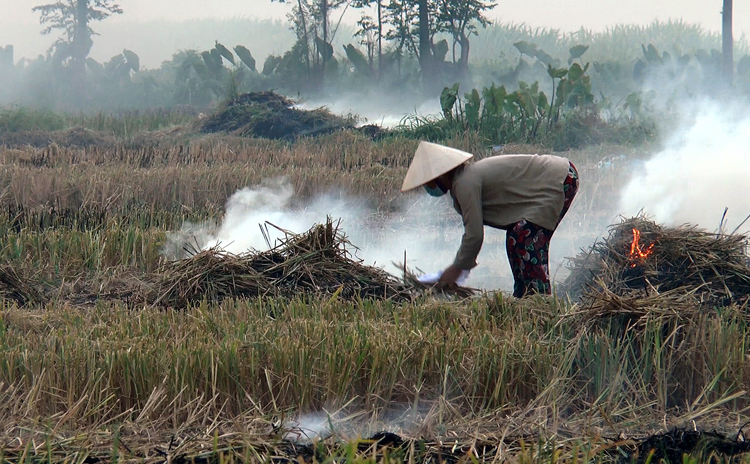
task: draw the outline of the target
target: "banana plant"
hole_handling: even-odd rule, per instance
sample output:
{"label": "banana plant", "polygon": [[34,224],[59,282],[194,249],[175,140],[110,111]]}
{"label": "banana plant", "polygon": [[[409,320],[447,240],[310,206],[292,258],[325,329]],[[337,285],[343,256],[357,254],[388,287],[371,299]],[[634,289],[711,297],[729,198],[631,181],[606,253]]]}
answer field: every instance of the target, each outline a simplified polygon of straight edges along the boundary
{"label": "banana plant", "polygon": [[526,55],[531,58],[535,58],[541,63],[548,66],[551,65],[556,64],[556,60],[552,56],[541,49],[535,44],[524,41],[520,41],[513,44],[514,46],[519,52],[521,56]]}
{"label": "banana plant", "polygon": [[86,60],[86,66],[93,75],[100,78],[117,81],[129,80],[132,73],[137,73],[140,69],[140,61],[137,54],[129,50],[125,49],[122,53],[114,56],[107,62],[102,64],[89,57]]}
{"label": "banana plant", "polygon": [[556,122],[558,120],[559,116],[560,105],[556,102],[556,90],[558,86],[555,81],[561,81],[568,74],[569,70],[564,68],[553,68],[550,64],[547,69],[548,74],[552,79],[552,106],[553,110],[549,111],[548,118],[548,124],[552,124],[552,122]]}
{"label": "banana plant", "polygon": [[445,118],[448,120],[453,120],[453,112],[454,106],[458,99],[459,83],[455,83],[452,87],[445,87],[442,92],[440,98],[441,109]]}
{"label": "banana plant", "polygon": [[493,84],[483,89],[481,93],[475,89],[465,94],[462,102],[458,95],[458,84],[444,88],[441,97],[441,106],[446,121],[450,124],[456,124],[463,130],[475,130],[496,141],[502,141],[509,138],[516,139],[531,140],[537,136],[550,109],[550,105],[546,95],[539,88],[538,81],[530,85],[520,81],[518,91],[509,93],[504,86],[497,87]]}
{"label": "banana plant", "polygon": [[481,121],[480,118],[480,112],[482,104],[479,92],[475,89],[465,95],[465,102],[464,109],[466,117],[466,124],[468,129],[479,130]]}
{"label": "banana plant", "polygon": [[236,64],[234,56],[231,51],[217,41],[216,40],[214,49],[210,52],[213,54],[217,54],[228,61],[233,65],[237,65]]}
{"label": "banana plant", "polygon": [[530,85],[520,80],[519,85],[519,89],[516,93],[519,106],[521,110],[521,131],[525,139],[532,140],[536,137],[539,129],[541,125],[550,111],[550,105],[545,93],[539,90],[539,83],[535,82]]}
{"label": "banana plant", "polygon": [[273,55],[269,55],[266,59],[263,67],[262,74],[266,76],[271,76],[275,71],[283,59],[282,57]]}
{"label": "banana plant", "polygon": [[446,39],[442,39],[434,44],[433,49],[433,54],[435,62],[439,63],[443,63],[450,49],[450,48]]}
{"label": "banana plant", "polygon": [[569,54],[568,65],[572,64],[574,60],[581,58],[590,47],[586,45],[578,45],[569,49]]}
{"label": "banana plant", "polygon": [[323,62],[327,62],[333,58],[334,51],[332,45],[318,37],[315,37],[316,47],[323,61]]}
{"label": "banana plant", "polygon": [[343,47],[347,57],[352,64],[353,64],[356,71],[364,75],[369,77],[371,74],[369,63],[367,57],[358,49],[352,44],[349,44]]}
{"label": "banana plant", "polygon": [[243,64],[249,69],[254,72],[257,72],[256,67],[256,62],[249,49],[241,45],[239,45],[234,48],[235,52],[240,59]]}
{"label": "banana plant", "polygon": [[134,72],[138,72],[140,69],[140,60],[138,55],[130,50],[124,49],[122,55],[124,56],[126,65]]}

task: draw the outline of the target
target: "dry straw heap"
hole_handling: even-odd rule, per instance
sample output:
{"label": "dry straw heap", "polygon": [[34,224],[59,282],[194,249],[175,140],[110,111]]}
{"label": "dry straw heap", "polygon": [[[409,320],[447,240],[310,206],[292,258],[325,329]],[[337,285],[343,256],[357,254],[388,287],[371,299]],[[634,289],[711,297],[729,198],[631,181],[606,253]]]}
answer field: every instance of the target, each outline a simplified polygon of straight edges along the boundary
{"label": "dry straw heap", "polygon": [[263,92],[242,94],[231,99],[221,106],[216,113],[199,122],[199,130],[206,133],[225,132],[241,136],[260,137],[274,139],[293,140],[301,136],[314,136],[333,132],[340,129],[353,128],[355,121],[351,118],[340,117],[323,108],[308,110],[298,108],[295,102],[273,92]]}
{"label": "dry straw heap", "polygon": [[561,287],[571,298],[581,301],[585,310],[603,315],[618,312],[644,315],[649,312],[685,310],[704,311],[708,308],[747,302],[750,291],[750,267],[747,253],[748,239],[745,235],[737,234],[710,233],[693,226],[665,227],[643,217],[629,218],[611,227],[609,236],[572,260],[570,274]]}
{"label": "dry straw heap", "polygon": [[365,265],[360,261],[353,258],[347,247],[351,245],[335,223],[329,219],[325,224],[317,225],[304,234],[289,234],[275,246],[266,252],[251,252],[239,255],[226,253],[218,247],[198,252],[189,258],[166,264],[156,276],[156,283],[147,300],[155,304],[181,308],[204,299],[211,301],[220,301],[226,298],[241,297],[271,296],[294,297],[303,294],[334,295],[345,299],[368,298],[406,300],[414,296],[414,287],[406,284],[379,268]]}
{"label": "dry straw heap", "polygon": [[398,278],[377,267],[366,265],[348,250],[355,248],[330,217],[325,224],[315,225],[305,233],[297,234],[281,229],[286,235],[267,251],[253,251],[236,255],[225,251],[219,246],[204,250],[189,249],[190,257],[162,265],[156,272],[137,275],[126,269],[120,269],[117,276],[102,276],[61,283],[58,289],[22,277],[9,265],[0,266],[0,298],[15,301],[19,306],[40,304],[53,299],[63,300],[73,305],[88,305],[100,300],[120,300],[136,306],[151,305],[181,309],[203,301],[217,303],[229,298],[277,297],[288,298],[316,296],[354,300],[361,298],[398,301],[409,301],[423,294],[432,292],[465,298],[473,294],[475,290],[462,287],[443,290],[419,282],[415,274],[405,268],[403,278]]}

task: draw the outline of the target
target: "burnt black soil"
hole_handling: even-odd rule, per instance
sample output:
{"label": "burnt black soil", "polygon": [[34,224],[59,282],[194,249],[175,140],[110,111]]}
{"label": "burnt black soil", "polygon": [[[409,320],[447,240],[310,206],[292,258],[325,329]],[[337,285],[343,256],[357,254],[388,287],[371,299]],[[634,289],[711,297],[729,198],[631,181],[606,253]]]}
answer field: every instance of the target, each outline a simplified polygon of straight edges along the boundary
{"label": "burnt black soil", "polygon": [[672,463],[683,463],[683,455],[689,455],[700,460],[697,462],[714,462],[713,458],[727,459],[750,452],[750,442],[746,442],[741,432],[736,436],[729,437],[718,432],[681,429],[677,428],[665,433],[656,434],[648,437],[637,443],[633,452],[621,457],[620,462],[625,463],[665,462]]}
{"label": "burnt black soil", "polygon": [[[626,463],[683,463],[685,454],[701,462],[739,462],[740,457],[750,451],[750,442],[744,442],[741,435],[729,437],[714,431],[709,432],[683,429],[675,429],[669,432],[653,435],[639,441],[628,449],[617,447],[612,450],[613,462]],[[472,444],[441,444],[424,440],[411,440],[389,432],[380,432],[365,440],[360,441],[357,446],[357,452],[361,455],[380,457],[388,456],[390,462],[422,462],[452,464],[462,462],[496,462],[499,456],[501,444],[477,441]],[[308,463],[329,461],[332,456],[342,456],[346,454],[346,450],[332,443],[322,442],[315,444],[300,444],[284,441],[256,450],[275,463],[300,462]],[[209,457],[201,458],[181,456],[172,462],[211,462]],[[505,439],[503,445],[506,454],[510,448],[515,449],[520,443],[519,438]]]}
{"label": "burnt black soil", "polygon": [[226,132],[235,135],[286,140],[293,140],[301,136],[313,136],[329,133],[337,130],[354,127],[354,121],[333,114],[324,108],[305,110],[295,107],[295,102],[273,92],[258,92],[239,95],[222,105],[217,112],[203,121],[200,126],[200,131],[206,133]]}

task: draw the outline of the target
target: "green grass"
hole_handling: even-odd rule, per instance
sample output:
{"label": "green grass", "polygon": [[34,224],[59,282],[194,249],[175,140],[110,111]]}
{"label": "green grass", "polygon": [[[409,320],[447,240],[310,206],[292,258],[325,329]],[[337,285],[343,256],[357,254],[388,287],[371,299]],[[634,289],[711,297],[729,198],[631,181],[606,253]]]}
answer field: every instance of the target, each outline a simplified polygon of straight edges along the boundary
{"label": "green grass", "polygon": [[186,124],[194,120],[198,113],[191,109],[170,109],[134,110],[115,112],[69,113],[58,114],[48,110],[23,107],[0,108],[0,133],[30,131],[57,131],[77,127],[81,127],[114,136],[120,139],[129,139],[137,135],[167,129],[172,127]]}
{"label": "green grass", "polygon": [[[401,428],[438,439],[450,430],[467,439],[476,434],[495,441],[502,433],[544,430],[566,440],[575,437],[616,436],[619,431],[646,431],[670,414],[669,424],[684,425],[693,420],[700,425],[732,428],[721,420],[747,408],[747,397],[738,393],[750,374],[743,352],[749,338],[743,316],[737,309],[695,320],[652,318],[624,339],[614,335],[623,328],[616,319],[603,319],[598,327],[581,323],[574,307],[542,297],[521,302],[496,296],[462,304],[424,301],[403,305],[369,301],[342,303],[316,299],[227,301],[220,305],[202,304],[182,313],[144,308],[137,311],[103,301],[87,311],[51,305],[33,310],[6,307],[0,314],[0,380],[5,387],[0,417],[7,424],[51,423],[55,431],[96,430],[139,425],[183,434],[205,422],[228,425],[242,417],[265,421],[295,411],[330,411],[339,429],[366,433],[388,425],[401,410]],[[494,426],[492,417],[503,417],[511,422]],[[534,424],[540,419],[545,425],[540,430]],[[529,449],[519,455],[536,456]]]}
{"label": "green grass", "polygon": [[140,134],[158,131],[191,123],[198,115],[198,111],[191,108],[157,108],[142,110],[131,110],[115,112],[103,112],[81,113],[66,115],[66,123],[68,127],[83,127],[91,130],[103,132],[114,136],[120,139],[128,139]]}
{"label": "green grass", "polygon": [[65,118],[47,110],[37,110],[24,107],[11,107],[9,108],[0,108],[0,133],[7,132],[32,131],[49,131],[60,130],[66,127]]}

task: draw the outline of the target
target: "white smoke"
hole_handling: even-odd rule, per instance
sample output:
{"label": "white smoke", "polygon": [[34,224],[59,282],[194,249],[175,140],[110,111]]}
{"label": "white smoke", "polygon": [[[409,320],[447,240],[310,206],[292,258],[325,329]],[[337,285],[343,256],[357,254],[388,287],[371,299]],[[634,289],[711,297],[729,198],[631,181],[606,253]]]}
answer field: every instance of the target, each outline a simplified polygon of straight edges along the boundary
{"label": "white smoke", "polygon": [[[219,224],[212,222],[201,224],[184,223],[180,231],[169,235],[162,254],[171,259],[183,258],[195,251],[216,246],[233,254],[266,250],[284,236],[282,229],[295,233],[303,233],[316,224],[324,223],[327,217],[341,220],[340,227],[356,249],[349,250],[366,264],[381,267],[398,276],[402,271],[393,264],[406,262],[409,268],[429,272],[440,271],[452,263],[463,233],[460,216],[453,211],[448,197],[436,199],[423,195],[405,197],[404,204],[399,212],[385,215],[368,208],[365,200],[336,192],[318,196],[303,207],[293,206],[293,188],[286,179],[273,179],[260,185],[239,190],[227,201],[225,215]],[[465,285],[488,289],[512,289],[512,279],[505,252],[503,235],[486,229],[485,245],[478,259],[480,266],[474,270]]]}
{"label": "white smoke", "polygon": [[[750,176],[750,116],[745,109],[729,108],[727,104],[709,103],[697,104],[684,112],[686,116],[678,131],[668,140],[663,150],[636,169],[621,195],[620,210],[626,215],[635,215],[641,210],[658,222],[670,225],[687,223],[696,224],[708,230],[718,229],[725,208],[729,209],[723,230],[731,233],[750,213],[750,196],[746,190]],[[747,222],[740,230],[749,230]]]}
{"label": "white smoke", "polygon": [[289,420],[283,424],[284,433],[283,437],[285,440],[292,441],[297,443],[306,444],[329,437],[335,432],[331,429],[336,418],[324,412],[310,412],[312,413],[302,414],[294,420]]}

